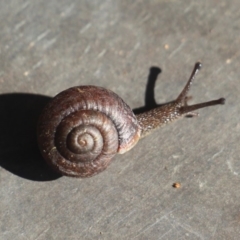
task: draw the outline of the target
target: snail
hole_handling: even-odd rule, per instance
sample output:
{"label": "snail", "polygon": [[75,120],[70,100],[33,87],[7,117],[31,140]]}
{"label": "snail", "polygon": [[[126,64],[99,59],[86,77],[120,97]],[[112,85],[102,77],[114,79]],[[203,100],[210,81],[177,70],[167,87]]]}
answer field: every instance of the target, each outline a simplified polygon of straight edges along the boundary
{"label": "snail", "polygon": [[116,153],[122,154],[128,151],[135,146],[138,141],[149,134],[154,130],[164,125],[182,117],[188,115],[192,116],[196,115],[195,110],[202,108],[219,104],[224,104],[225,98],[191,105],[187,104],[188,99],[187,95],[191,85],[197,73],[201,67],[201,63],[196,63],[192,73],[186,85],[176,100],[140,114],[135,115],[131,109],[118,95],[111,91],[98,86],[79,86],[70,88],[60,93],[51,100],[43,110],[39,119],[37,131],[38,133],[38,143],[41,154],[48,164],[63,175],[74,177],[90,177],[95,175],[107,168]]}

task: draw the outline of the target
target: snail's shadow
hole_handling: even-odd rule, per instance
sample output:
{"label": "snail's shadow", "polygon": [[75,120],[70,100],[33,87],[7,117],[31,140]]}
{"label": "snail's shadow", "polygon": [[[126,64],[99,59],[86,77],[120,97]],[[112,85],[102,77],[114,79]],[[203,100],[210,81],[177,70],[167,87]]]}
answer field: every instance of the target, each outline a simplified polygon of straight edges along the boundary
{"label": "snail's shadow", "polygon": [[43,107],[51,99],[48,97],[39,95],[15,93],[13,94],[6,94],[0,95],[0,165],[7,170],[19,176],[30,180],[41,181],[49,181],[61,177],[49,168],[41,156],[37,146],[36,133],[36,129],[38,117]]}
{"label": "snail's shadow", "polygon": [[161,105],[162,104],[157,104],[155,100],[154,90],[156,81],[159,74],[162,72],[160,68],[156,67],[151,67],[149,73],[148,79],[145,92],[145,105],[142,107],[134,109],[133,111],[135,114],[139,114],[150,110],[156,107]]}
{"label": "snail's shadow", "polygon": [[[45,96],[30,94],[14,93],[12,94],[4,94],[0,95],[0,166],[14,174],[23,178],[35,181],[52,181],[62,176],[50,169],[43,159],[37,146],[36,129],[38,118],[43,108],[51,98]],[[151,67],[146,87],[145,98],[145,106],[134,110],[135,114],[149,110],[157,106],[154,97],[154,88],[157,77],[161,70],[156,67]]]}

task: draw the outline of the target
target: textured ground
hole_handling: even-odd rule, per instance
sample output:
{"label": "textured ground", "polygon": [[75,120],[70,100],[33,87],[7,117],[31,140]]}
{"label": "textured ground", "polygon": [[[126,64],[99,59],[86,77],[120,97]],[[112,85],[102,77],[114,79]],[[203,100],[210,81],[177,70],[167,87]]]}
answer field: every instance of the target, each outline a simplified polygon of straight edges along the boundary
{"label": "textured ground", "polygon": [[[240,27],[240,0],[179,1],[171,0],[136,1],[118,0],[85,0],[53,1],[1,0],[0,5],[0,182],[0,239],[8,240],[43,239],[182,239],[198,240],[203,239],[239,239],[240,231],[240,200],[239,121],[240,111],[239,107],[240,77],[239,65]],[[157,131],[152,135],[144,139],[131,151],[123,155],[116,156],[108,169],[95,177],[87,179],[74,179],[60,176],[52,172],[44,163],[38,151],[35,134],[36,122],[40,111],[50,97],[67,88],[75,85],[92,84],[106,87],[116,92],[134,109],[144,106],[146,87],[150,85],[150,90],[158,75],[155,88],[155,97],[158,104],[173,100],[179,93],[190,75],[195,62],[201,60],[203,67],[196,80],[191,91],[194,103],[222,97],[227,99],[225,105],[199,111],[200,117],[192,119],[184,119]],[[171,186],[175,182],[181,182],[181,188],[176,189]]]}

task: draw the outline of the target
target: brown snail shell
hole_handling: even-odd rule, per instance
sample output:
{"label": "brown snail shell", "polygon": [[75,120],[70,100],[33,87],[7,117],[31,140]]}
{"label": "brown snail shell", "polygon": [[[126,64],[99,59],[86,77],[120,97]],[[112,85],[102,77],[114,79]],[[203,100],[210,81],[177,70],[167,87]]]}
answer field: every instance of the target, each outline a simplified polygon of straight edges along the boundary
{"label": "brown snail shell", "polygon": [[117,95],[111,91],[100,87],[92,86],[81,86],[68,89],[60,93],[50,101],[43,111],[40,117],[38,127],[38,141],[39,147],[44,158],[53,168],[65,175],[75,177],[90,177],[104,170],[109,164],[111,160],[116,153],[123,153],[129,150],[136,144],[140,137],[140,127],[134,114],[129,106]]}

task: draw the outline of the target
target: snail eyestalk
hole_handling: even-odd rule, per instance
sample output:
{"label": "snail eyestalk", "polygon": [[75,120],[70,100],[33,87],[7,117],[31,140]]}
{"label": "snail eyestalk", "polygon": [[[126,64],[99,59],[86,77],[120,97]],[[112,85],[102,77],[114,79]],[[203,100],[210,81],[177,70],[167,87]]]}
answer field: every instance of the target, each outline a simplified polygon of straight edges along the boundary
{"label": "snail eyestalk", "polygon": [[202,65],[199,61],[195,65],[190,77],[186,85],[176,100],[176,102],[177,102],[183,105],[179,110],[181,114],[181,115],[191,113],[189,114],[193,114],[191,112],[201,108],[203,108],[220,104],[224,104],[225,103],[225,99],[223,98],[217,99],[219,100],[214,100],[206,102],[196,104],[192,105],[187,105],[187,101],[188,99],[187,95],[190,89],[192,83],[200,69],[201,69]]}
{"label": "snail eyestalk", "polygon": [[222,104],[220,105],[224,105],[225,103],[225,98],[219,98],[221,99],[213,100],[206,102],[196,104],[188,106],[189,105],[186,105],[180,108],[180,110],[181,114],[185,114],[192,113],[192,111],[194,111],[198,109],[207,107]]}
{"label": "snail eyestalk", "polygon": [[187,83],[182,91],[176,100],[176,102],[181,102],[185,101],[185,100],[190,89],[192,83],[200,69],[201,69],[202,65],[200,62],[197,62],[195,65],[190,77]]}
{"label": "snail eyestalk", "polygon": [[196,104],[192,105],[187,105],[187,101],[192,97],[188,97],[187,95],[190,89],[191,85],[202,65],[199,61],[195,65],[190,77],[187,83],[182,91],[176,99],[176,100],[164,105],[153,109],[147,112],[137,115],[137,118],[142,130],[141,134],[141,138],[142,138],[149,134],[154,130],[164,125],[182,117],[189,115],[190,116],[195,116],[199,114],[192,112],[198,109],[225,103],[225,99],[223,98],[206,102]]}

